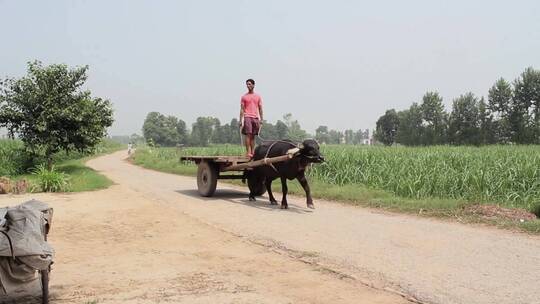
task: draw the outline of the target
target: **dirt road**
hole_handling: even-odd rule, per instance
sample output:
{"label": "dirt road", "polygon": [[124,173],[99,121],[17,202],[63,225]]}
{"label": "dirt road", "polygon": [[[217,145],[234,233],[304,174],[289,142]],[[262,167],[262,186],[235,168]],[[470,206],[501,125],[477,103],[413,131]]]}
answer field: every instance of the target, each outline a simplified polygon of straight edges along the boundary
{"label": "dirt road", "polygon": [[55,209],[55,220],[50,240],[58,252],[52,278],[53,303],[85,303],[95,300],[101,303],[407,303],[406,295],[427,303],[540,303],[540,296],[536,291],[540,276],[540,238],[523,234],[380,212],[315,200],[316,210],[306,209],[304,198],[291,198],[289,211],[267,205],[265,198],[254,203],[248,201],[245,190],[219,184],[214,198],[201,198],[195,190],[196,184],[193,178],[165,174],[136,167],[123,160],[125,151],[92,160],[87,164],[114,180],[118,184],[104,191],[74,194],[14,196],[0,199],[0,205],[14,204],[32,196],[50,203]]}

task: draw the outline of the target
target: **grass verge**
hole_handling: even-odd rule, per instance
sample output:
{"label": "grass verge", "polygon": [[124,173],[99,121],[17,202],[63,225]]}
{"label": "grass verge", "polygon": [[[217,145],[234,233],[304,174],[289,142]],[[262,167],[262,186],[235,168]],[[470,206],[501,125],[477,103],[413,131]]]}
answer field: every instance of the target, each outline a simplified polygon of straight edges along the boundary
{"label": "grass verge", "polygon": [[[60,172],[66,173],[69,177],[69,186],[66,192],[73,192],[92,191],[105,189],[113,185],[113,182],[105,176],[90,168],[85,166],[85,162],[96,157],[124,149],[122,145],[108,141],[99,147],[98,152],[89,156],[82,156],[78,155],[78,158],[72,159],[66,159],[60,160],[55,164],[55,168]],[[23,174],[21,175],[12,176],[11,179],[15,181],[25,179],[30,182],[30,187],[29,192],[41,192],[36,176],[31,174]]]}
{"label": "grass verge", "polygon": [[[540,234],[540,219],[526,221],[512,220],[501,218],[489,218],[469,213],[466,208],[476,203],[462,200],[433,198],[415,199],[399,197],[387,191],[371,189],[359,184],[351,184],[340,186],[326,183],[311,177],[310,182],[313,197],[327,200],[331,200],[349,204],[423,216],[450,219],[464,223],[475,223],[488,225],[506,229],[517,229],[523,231]],[[181,175],[196,176],[197,168],[195,164],[188,162],[179,162],[179,158],[169,157],[164,157],[160,154],[159,149],[138,149],[131,159],[132,163],[142,167],[159,171]],[[293,181],[288,184],[289,193],[304,196],[304,191],[298,183]],[[221,182],[244,186],[239,180],[221,180]],[[281,191],[280,182],[275,182],[271,188],[277,192]]]}

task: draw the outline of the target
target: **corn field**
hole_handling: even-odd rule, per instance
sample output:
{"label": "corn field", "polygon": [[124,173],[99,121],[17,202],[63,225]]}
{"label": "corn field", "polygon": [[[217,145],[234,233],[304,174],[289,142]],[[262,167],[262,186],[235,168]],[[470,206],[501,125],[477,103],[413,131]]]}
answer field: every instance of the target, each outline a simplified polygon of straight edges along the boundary
{"label": "corn field", "polygon": [[[337,145],[329,145],[320,147],[326,159],[326,163],[313,166],[309,172],[310,178],[334,185],[364,185],[370,188],[385,190],[402,197],[413,198],[426,198],[433,197],[465,200],[470,202],[499,203],[506,206],[524,208],[536,212],[540,206],[540,146],[497,146],[475,147],[449,147],[445,146],[427,147],[372,147]],[[241,155],[245,152],[241,146],[222,145],[203,148],[187,148],[180,150],[163,148],[153,150],[157,157],[177,161],[180,155]]]}
{"label": "corn field", "polygon": [[375,147],[330,146],[321,148],[328,162],[320,166],[314,166],[309,175],[322,181],[337,185],[354,184],[362,184],[371,188],[387,190],[399,196],[414,198],[424,198],[433,197],[459,199],[475,202],[501,203],[508,206],[525,208],[533,211],[540,206],[540,146],[502,146],[472,147],[450,147],[444,146],[411,148],[407,147]]}

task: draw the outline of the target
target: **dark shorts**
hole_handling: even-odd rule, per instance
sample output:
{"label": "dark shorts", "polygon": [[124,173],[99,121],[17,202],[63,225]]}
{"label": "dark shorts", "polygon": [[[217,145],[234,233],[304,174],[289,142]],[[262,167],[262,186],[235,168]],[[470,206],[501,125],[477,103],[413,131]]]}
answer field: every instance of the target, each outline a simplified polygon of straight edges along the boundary
{"label": "dark shorts", "polygon": [[244,126],[242,130],[242,134],[246,135],[249,134],[258,135],[260,128],[260,122],[258,118],[246,117],[244,117]]}

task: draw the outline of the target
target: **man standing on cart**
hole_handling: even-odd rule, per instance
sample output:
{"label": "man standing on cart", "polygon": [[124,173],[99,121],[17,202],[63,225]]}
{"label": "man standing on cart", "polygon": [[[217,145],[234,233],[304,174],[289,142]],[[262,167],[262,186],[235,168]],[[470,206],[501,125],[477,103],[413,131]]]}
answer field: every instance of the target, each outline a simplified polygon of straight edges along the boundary
{"label": "man standing on cart", "polygon": [[240,125],[242,132],[245,136],[246,157],[252,158],[253,156],[255,145],[255,136],[259,134],[259,132],[263,117],[262,98],[258,94],[254,93],[255,81],[249,78],[246,82],[248,92],[241,97],[240,121]]}

